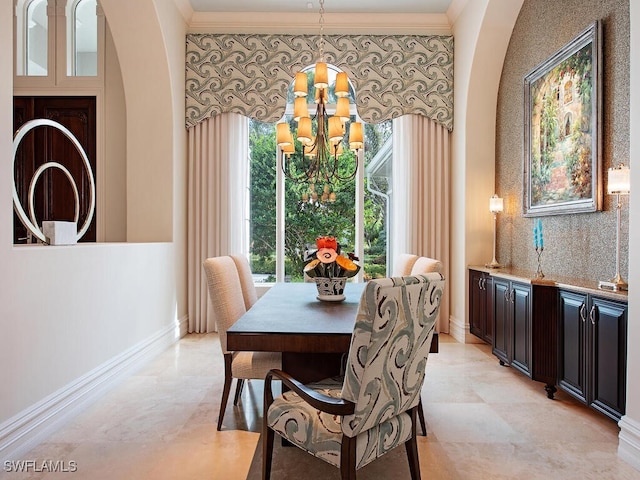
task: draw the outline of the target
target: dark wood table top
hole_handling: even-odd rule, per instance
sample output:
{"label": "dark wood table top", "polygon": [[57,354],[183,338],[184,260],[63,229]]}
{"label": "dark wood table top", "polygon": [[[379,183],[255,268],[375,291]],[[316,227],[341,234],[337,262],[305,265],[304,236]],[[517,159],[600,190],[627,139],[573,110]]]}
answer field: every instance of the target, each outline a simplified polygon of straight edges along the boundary
{"label": "dark wood table top", "polygon": [[366,284],[348,282],[345,288],[346,299],[341,302],[325,302],[316,299],[317,291],[315,283],[277,283],[246,313],[227,331],[227,345],[231,351],[267,351],[316,353],[343,353],[348,351],[361,295]]}

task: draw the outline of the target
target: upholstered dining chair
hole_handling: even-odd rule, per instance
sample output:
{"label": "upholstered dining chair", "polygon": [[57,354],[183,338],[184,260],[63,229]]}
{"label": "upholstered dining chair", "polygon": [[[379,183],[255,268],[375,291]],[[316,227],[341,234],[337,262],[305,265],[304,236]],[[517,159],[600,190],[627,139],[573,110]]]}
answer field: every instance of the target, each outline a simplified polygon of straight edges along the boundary
{"label": "upholstered dining chair", "polygon": [[419,257],[418,255],[406,253],[403,253],[398,255],[394,262],[391,274],[391,277],[396,277],[407,276],[411,274],[412,267]]}
{"label": "upholstered dining chair", "polygon": [[[437,272],[442,273],[442,263],[438,260],[427,257],[423,257],[413,254],[403,253],[398,255],[393,265],[392,276],[402,276],[413,275],[432,272]],[[423,411],[422,402],[420,401],[418,408],[418,412],[421,429],[423,437],[427,435],[426,424]]]}
{"label": "upholstered dining chair", "polygon": [[421,256],[416,259],[411,269],[410,275],[414,275],[427,273],[434,272],[443,273],[443,265],[439,260],[432,258]]}
{"label": "upholstered dining chair", "polygon": [[[344,377],[332,378],[316,383],[305,385],[280,370],[270,370],[265,382],[263,428],[263,480],[270,479],[275,432],[294,445],[339,468],[343,479],[355,479],[357,470],[399,445],[405,444],[412,480],[420,479],[416,434],[417,407],[425,375],[425,368],[445,282],[440,273],[370,280],[362,294],[356,318]],[[271,386],[272,379],[280,379],[290,390],[274,399]]]}
{"label": "upholstered dining chair", "polygon": [[[249,262],[245,256],[241,255],[230,255],[236,266],[238,273],[242,292],[246,310],[249,310],[254,305],[258,298]],[[238,378],[234,400],[234,405],[237,405],[239,399],[242,393],[244,384],[244,379]]]}
{"label": "upholstered dining chair", "polygon": [[242,379],[264,379],[268,371],[274,368],[281,368],[281,354],[269,352],[232,352],[227,349],[227,329],[235,323],[246,311],[245,302],[236,264],[230,256],[207,258],[203,263],[207,279],[209,294],[220,339],[220,346],[224,357],[225,373],[224,384],[217,426],[217,430],[221,430],[233,378],[237,379],[236,393],[233,405],[237,405],[242,388]]}
{"label": "upholstered dining chair", "polygon": [[241,255],[230,255],[236,266],[238,273],[246,310],[248,310],[254,305],[258,298],[249,262],[245,256]]}

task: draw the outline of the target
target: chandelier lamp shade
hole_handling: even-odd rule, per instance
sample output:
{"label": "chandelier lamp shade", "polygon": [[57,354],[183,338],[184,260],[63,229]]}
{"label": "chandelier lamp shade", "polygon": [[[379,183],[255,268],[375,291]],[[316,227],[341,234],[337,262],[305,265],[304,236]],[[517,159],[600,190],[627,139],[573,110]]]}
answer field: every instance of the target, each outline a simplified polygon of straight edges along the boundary
{"label": "chandelier lamp shade", "polygon": [[[315,65],[313,72],[313,101],[309,101],[308,74],[303,71],[296,73],[293,83],[293,124],[298,123],[293,133],[289,122],[283,121],[277,125],[277,143],[282,151],[282,171],[287,178],[298,183],[333,185],[340,182],[353,179],[357,173],[358,161],[353,168],[341,168],[341,158],[348,140],[348,148],[357,153],[363,146],[363,131],[361,122],[350,122],[349,82],[346,72],[337,72],[333,92],[336,99],[335,104],[329,105],[330,95],[329,69],[324,60],[324,40],[322,32],[324,6],[320,0],[320,59]],[[309,106],[315,107],[315,113],[312,117],[309,113]],[[296,152],[296,141],[300,144]],[[333,114],[328,115],[330,106]]]}

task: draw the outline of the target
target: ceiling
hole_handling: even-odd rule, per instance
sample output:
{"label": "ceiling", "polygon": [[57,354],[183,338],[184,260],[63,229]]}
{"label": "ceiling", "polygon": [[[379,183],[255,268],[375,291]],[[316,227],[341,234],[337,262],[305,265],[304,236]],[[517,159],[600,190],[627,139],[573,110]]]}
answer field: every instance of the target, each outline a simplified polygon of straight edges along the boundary
{"label": "ceiling", "polygon": [[[446,13],[453,0],[347,0],[326,0],[324,6],[326,13],[409,13],[432,14],[442,14]],[[319,11],[319,0],[188,0],[195,12],[272,12],[276,13],[291,12],[295,13],[311,11],[315,12]]]}

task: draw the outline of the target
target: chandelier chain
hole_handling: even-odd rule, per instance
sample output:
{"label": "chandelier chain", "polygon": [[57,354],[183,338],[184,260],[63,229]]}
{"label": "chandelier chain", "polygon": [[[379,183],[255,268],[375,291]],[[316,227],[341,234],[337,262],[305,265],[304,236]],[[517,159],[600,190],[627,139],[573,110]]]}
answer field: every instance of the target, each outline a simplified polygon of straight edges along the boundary
{"label": "chandelier chain", "polygon": [[319,47],[320,61],[324,61],[324,48],[325,44],[324,35],[324,15],[325,11],[324,6],[324,0],[319,0],[320,7],[319,12],[320,19],[319,17],[320,34]]}

